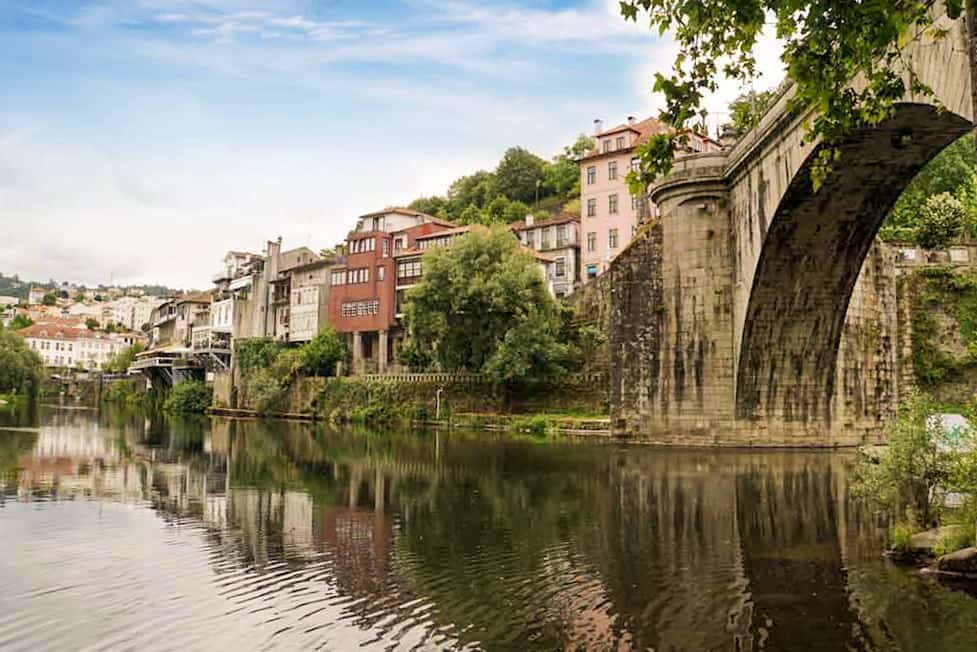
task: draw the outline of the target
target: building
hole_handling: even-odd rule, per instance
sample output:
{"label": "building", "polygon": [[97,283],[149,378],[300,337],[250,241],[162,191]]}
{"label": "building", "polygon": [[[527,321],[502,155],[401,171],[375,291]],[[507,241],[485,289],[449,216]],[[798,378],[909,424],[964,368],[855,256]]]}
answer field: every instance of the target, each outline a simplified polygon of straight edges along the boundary
{"label": "building", "polygon": [[142,335],[135,333],[107,333],[53,323],[43,323],[30,326],[19,331],[25,342],[41,356],[47,367],[81,368],[91,370],[99,369],[114,356],[141,339]]}
{"label": "building", "polygon": [[329,304],[331,271],[334,266],[343,264],[344,260],[340,257],[322,258],[288,269],[289,291],[288,324],[285,339],[290,342],[308,342],[329,324]]}
{"label": "building", "polygon": [[419,238],[434,234],[450,237],[449,232],[457,228],[451,223],[421,212],[403,208],[395,207],[360,216],[354,230],[347,235],[345,259],[330,267],[330,280],[328,321],[340,332],[347,335],[351,345],[353,373],[374,372],[385,373],[396,356],[396,344],[402,337],[397,322],[398,286],[394,259],[410,251],[420,252]]}
{"label": "building", "polygon": [[42,303],[45,295],[49,292],[45,288],[32,286],[29,290],[28,297],[28,303],[31,305],[38,305]]}
{"label": "building", "polygon": [[[276,277],[271,279],[271,308],[274,313],[274,338],[284,341],[308,341],[317,331],[309,337],[296,340],[291,338],[291,322],[293,278],[293,270],[302,269],[301,275],[308,281],[302,286],[307,288],[315,281],[328,287],[328,272],[320,270],[323,266],[322,258],[307,246],[279,253],[278,272]],[[303,313],[303,327],[308,326],[308,304],[299,310]],[[304,299],[307,301],[311,300],[310,290],[306,289]],[[314,326],[318,327],[318,319]],[[319,273],[314,270],[320,268]],[[313,266],[310,270],[309,265]]]}
{"label": "building", "polygon": [[[630,242],[640,221],[641,198],[631,195],[625,180],[628,172],[639,165],[634,149],[654,135],[663,132],[667,127],[654,118],[638,121],[632,116],[624,123],[605,130],[602,121],[596,119],[594,132],[595,148],[579,159],[581,179],[581,252],[580,281],[586,282],[604,272],[610,263]],[[715,151],[721,149],[720,144],[704,135],[688,132],[687,153]],[[654,217],[656,208],[647,205],[647,213]]]}
{"label": "building", "polygon": [[0,295],[0,309],[5,308],[11,306],[15,306],[20,303],[20,299],[16,297],[10,296]]}
{"label": "building", "polygon": [[558,298],[565,296],[573,292],[580,282],[580,217],[573,215],[561,214],[545,220],[537,220],[529,214],[524,221],[515,223],[510,227],[524,246],[537,252],[545,253],[552,262],[546,266],[546,277],[551,293]]}
{"label": "building", "polygon": [[102,305],[103,317],[106,323],[120,324],[130,330],[141,330],[149,324],[153,309],[160,303],[160,299],[149,297],[136,297],[127,295]]}

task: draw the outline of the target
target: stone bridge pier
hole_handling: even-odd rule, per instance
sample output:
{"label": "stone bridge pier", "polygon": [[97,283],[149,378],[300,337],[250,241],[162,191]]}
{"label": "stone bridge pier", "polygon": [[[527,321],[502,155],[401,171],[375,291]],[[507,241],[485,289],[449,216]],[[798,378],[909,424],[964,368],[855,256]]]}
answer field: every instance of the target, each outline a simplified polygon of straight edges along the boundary
{"label": "stone bridge pier", "polygon": [[661,443],[701,445],[838,446],[878,441],[894,411],[900,391],[894,257],[874,237],[898,196],[918,171],[942,149],[973,128],[966,41],[960,21],[952,22],[940,19],[951,32],[942,41],[922,32],[908,43],[902,57],[935,93],[935,98],[906,95],[886,122],[857,133],[841,145],[841,157],[823,185],[815,193],[809,171],[820,144],[805,142],[803,123],[813,115],[798,115],[786,109],[793,89],[786,89],[757,126],[728,150],[679,158],[672,172],[650,188],[650,199],[659,207],[659,217],[644,227],[607,273],[611,296],[610,331],[612,425],[618,434]]}

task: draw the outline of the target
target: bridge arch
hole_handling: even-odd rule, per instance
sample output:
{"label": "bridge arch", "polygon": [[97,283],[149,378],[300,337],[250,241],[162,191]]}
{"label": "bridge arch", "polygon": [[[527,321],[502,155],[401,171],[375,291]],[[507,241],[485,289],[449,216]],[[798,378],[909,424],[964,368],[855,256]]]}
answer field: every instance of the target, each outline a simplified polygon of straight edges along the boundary
{"label": "bridge arch", "polygon": [[809,172],[819,148],[811,147],[777,203],[762,241],[742,322],[735,390],[735,417],[742,419],[772,418],[786,422],[831,422],[835,390],[837,357],[848,305],[862,266],[877,233],[897,198],[922,167],[953,141],[974,128],[969,118],[930,104],[907,102],[898,104],[893,116],[881,125],[855,133],[841,147],[841,158],[820,189],[814,193]]}

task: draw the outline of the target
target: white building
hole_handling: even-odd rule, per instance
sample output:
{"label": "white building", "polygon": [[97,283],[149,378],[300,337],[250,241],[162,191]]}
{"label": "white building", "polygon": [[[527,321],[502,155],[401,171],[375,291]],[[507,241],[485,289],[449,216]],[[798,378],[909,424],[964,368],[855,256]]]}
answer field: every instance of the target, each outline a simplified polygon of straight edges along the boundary
{"label": "white building", "polygon": [[28,345],[41,356],[46,366],[72,368],[99,369],[114,356],[135,342],[135,335],[131,333],[115,333],[111,334],[80,328],[62,326],[51,323],[33,325],[19,331]]}
{"label": "white building", "polygon": [[38,305],[42,303],[44,297],[47,293],[46,289],[39,287],[33,287],[33,286],[29,289],[28,300],[29,305]]}

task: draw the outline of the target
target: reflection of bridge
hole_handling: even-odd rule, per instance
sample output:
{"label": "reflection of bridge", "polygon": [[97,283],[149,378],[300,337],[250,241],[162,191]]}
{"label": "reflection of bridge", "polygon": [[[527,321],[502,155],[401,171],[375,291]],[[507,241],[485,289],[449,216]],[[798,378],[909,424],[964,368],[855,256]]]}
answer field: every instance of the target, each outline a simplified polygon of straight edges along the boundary
{"label": "reflection of bridge", "polygon": [[931,31],[910,40],[901,55],[935,93],[935,99],[907,93],[884,123],[858,132],[840,146],[841,158],[818,192],[813,192],[810,171],[820,145],[804,142],[804,121],[814,116],[792,114],[786,109],[793,90],[788,87],[756,127],[729,150],[679,158],[671,174],[649,190],[662,215],[617,260],[609,273],[612,297],[611,332],[613,426],[618,433],[672,443],[778,445],[847,445],[876,440],[898,397],[897,342],[894,273],[891,263],[872,241],[898,195],[922,166],[952,141],[972,129],[969,68],[962,21],[939,20],[950,31],[944,40],[933,40]]}

